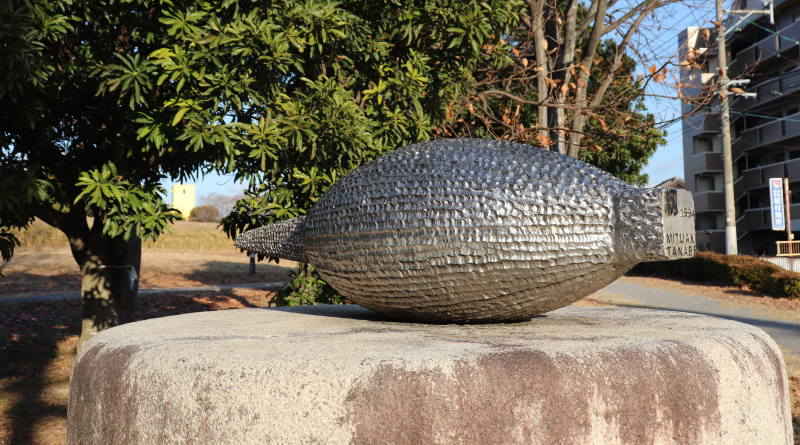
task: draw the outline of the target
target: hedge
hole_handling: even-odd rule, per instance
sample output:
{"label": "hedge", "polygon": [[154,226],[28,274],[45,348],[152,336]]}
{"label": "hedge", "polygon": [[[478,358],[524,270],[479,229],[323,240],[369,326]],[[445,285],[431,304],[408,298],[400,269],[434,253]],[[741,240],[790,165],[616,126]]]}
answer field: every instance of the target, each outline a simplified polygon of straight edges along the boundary
{"label": "hedge", "polygon": [[794,298],[800,298],[800,274],[786,270],[768,262],[750,256],[731,256],[712,253],[698,252],[694,257],[680,260],[640,263],[629,272],[630,275],[651,275],[680,278],[695,281],[713,281],[738,286],[746,286],[750,289],[761,293],[773,296],[786,296]]}

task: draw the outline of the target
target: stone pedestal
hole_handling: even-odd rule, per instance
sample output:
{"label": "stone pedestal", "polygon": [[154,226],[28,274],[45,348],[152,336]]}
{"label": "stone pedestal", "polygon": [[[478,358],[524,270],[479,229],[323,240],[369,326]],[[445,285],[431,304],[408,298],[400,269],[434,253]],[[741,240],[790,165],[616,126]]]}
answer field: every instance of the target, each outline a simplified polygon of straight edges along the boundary
{"label": "stone pedestal", "polygon": [[197,313],[129,324],[103,332],[89,341],[76,362],[70,388],[68,419],[68,444],[610,444],[791,444],[792,438],[788,386],[780,349],[762,330],[740,323],[685,313],[633,309],[566,307],[524,323],[491,325],[427,325],[389,321],[357,306],[318,306],[286,309],[250,309]]}

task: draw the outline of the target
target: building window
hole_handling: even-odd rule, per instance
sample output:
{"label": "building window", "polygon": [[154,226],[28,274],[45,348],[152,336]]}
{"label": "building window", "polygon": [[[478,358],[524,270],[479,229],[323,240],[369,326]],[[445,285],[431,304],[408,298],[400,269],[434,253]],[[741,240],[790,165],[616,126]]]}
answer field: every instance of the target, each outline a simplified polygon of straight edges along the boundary
{"label": "building window", "polygon": [[789,153],[789,159],[792,160],[799,158],[800,158],[800,150],[795,150],[790,152]]}
{"label": "building window", "polygon": [[785,160],[784,153],[776,153],[778,154],[773,154],[771,157],[771,163],[777,163],[782,162]]}
{"label": "building window", "polygon": [[695,137],[695,154],[699,154],[713,151],[713,140],[706,138]]}
{"label": "building window", "polygon": [[786,112],[786,116],[789,116],[797,113],[800,112],[800,108],[796,107],[789,109]]}
{"label": "building window", "polygon": [[697,192],[702,192],[715,191],[715,182],[713,177],[701,176],[697,176]]}
{"label": "building window", "polygon": [[800,20],[800,11],[795,11],[792,16],[793,18],[793,23],[798,21],[799,18]]}
{"label": "building window", "polygon": [[718,230],[717,219],[714,215],[705,215],[697,214],[695,217],[696,231]]}

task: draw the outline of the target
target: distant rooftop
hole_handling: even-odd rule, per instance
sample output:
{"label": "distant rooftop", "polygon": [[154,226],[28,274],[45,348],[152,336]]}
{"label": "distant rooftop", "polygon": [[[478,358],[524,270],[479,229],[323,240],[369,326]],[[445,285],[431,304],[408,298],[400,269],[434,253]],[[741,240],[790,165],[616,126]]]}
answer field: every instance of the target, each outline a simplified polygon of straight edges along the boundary
{"label": "distant rooftop", "polygon": [[672,178],[671,178],[661,182],[661,183],[655,185],[654,188],[666,188],[681,189],[685,189],[685,182],[681,177],[677,176]]}

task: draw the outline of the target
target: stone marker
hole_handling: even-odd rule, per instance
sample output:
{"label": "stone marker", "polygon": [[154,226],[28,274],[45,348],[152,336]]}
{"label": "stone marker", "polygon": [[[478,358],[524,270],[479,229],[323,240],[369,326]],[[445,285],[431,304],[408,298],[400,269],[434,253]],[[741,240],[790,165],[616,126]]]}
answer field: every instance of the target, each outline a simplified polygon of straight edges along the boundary
{"label": "stone marker", "polygon": [[76,362],[70,387],[67,444],[421,444],[791,444],[792,436],[787,377],[779,348],[763,331],[744,324],[695,314],[637,309],[567,307],[519,324],[471,325],[426,325],[391,321],[356,305],[269,309],[247,309],[188,314],[127,324],[100,333],[86,344]]}
{"label": "stone marker", "polygon": [[692,257],[696,252],[693,197],[685,190],[636,188],[591,165],[554,151],[502,141],[454,139],[428,142],[399,148],[358,168],[332,184],[306,216],[245,232],[234,241],[239,248],[265,255],[313,264],[320,276],[344,296],[363,307],[402,319],[423,322],[492,322],[521,320],[567,305],[601,289],[640,262]]}

